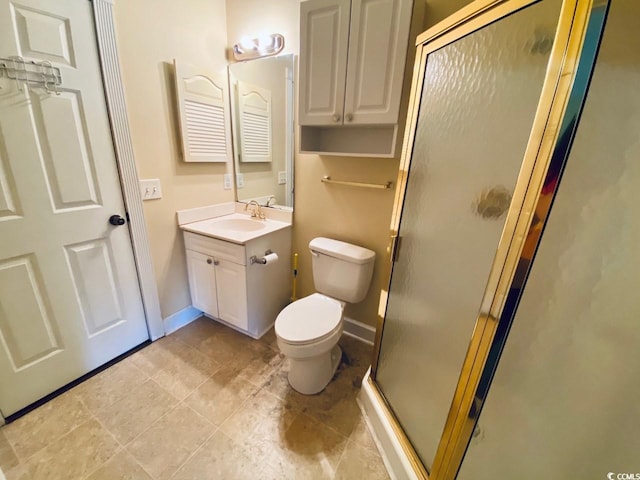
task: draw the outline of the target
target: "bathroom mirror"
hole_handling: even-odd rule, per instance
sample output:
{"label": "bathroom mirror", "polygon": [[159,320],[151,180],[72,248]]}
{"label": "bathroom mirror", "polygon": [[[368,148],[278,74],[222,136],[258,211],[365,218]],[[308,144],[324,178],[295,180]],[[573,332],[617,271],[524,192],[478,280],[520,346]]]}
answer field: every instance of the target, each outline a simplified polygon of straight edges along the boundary
{"label": "bathroom mirror", "polygon": [[237,200],[241,202],[257,201],[262,205],[278,208],[293,208],[293,138],[294,134],[293,115],[293,99],[294,55],[290,54],[231,64],[229,68],[229,81],[231,94],[234,156]]}

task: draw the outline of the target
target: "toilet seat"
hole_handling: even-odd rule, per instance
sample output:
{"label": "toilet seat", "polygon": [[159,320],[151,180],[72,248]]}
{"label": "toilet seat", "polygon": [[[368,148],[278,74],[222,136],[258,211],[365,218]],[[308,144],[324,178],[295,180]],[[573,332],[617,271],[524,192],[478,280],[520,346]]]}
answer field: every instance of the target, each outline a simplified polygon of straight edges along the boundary
{"label": "toilet seat", "polygon": [[292,303],[283,309],[278,316],[275,323],[275,331],[278,338],[291,345],[303,345],[318,342],[330,336],[342,327],[342,320],[343,304],[337,300],[318,293],[315,293]]}

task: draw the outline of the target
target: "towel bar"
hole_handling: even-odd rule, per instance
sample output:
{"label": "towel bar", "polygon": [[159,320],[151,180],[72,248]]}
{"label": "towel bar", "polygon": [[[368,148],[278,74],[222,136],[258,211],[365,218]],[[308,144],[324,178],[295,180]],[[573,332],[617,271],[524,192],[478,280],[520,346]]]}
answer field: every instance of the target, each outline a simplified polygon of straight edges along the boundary
{"label": "towel bar", "polygon": [[343,185],[359,187],[365,188],[382,189],[387,190],[392,188],[393,183],[389,181],[385,184],[376,184],[357,182],[333,180],[330,176],[326,175],[321,179],[321,182],[326,183]]}

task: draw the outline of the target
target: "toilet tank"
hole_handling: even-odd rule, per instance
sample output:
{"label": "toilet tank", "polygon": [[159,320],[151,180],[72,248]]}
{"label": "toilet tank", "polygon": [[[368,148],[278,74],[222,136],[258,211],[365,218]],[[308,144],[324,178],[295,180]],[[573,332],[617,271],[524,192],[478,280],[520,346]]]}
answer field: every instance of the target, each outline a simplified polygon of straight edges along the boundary
{"label": "toilet tank", "polygon": [[351,303],[358,303],[364,299],[368,291],[374,266],[375,252],[365,248],[328,238],[319,237],[312,240],[309,245],[312,255],[313,278],[316,291],[336,299]]}

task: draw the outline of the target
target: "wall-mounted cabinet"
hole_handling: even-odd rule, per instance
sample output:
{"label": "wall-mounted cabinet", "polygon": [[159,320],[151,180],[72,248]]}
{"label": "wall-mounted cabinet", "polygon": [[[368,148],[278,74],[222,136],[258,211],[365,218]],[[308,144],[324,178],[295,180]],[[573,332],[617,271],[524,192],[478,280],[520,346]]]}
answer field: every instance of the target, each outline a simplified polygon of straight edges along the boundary
{"label": "wall-mounted cabinet", "polygon": [[397,128],[414,1],[410,0],[309,0],[301,3],[301,36],[299,110],[299,122],[301,126],[301,151],[328,154],[394,157],[396,152]]}
{"label": "wall-mounted cabinet", "polygon": [[229,99],[227,77],[205,69],[179,63],[174,59],[177,109],[179,114],[183,160],[187,162],[222,162],[226,163],[232,161]]}

